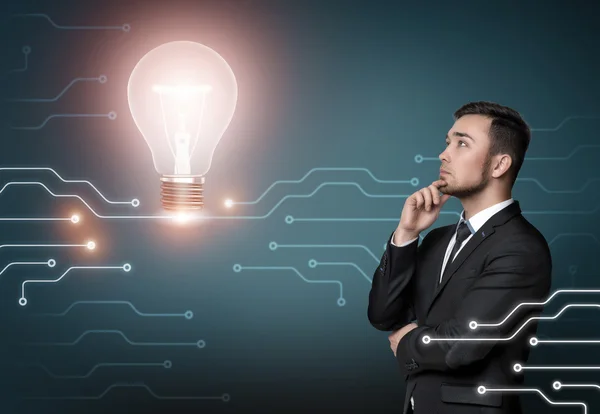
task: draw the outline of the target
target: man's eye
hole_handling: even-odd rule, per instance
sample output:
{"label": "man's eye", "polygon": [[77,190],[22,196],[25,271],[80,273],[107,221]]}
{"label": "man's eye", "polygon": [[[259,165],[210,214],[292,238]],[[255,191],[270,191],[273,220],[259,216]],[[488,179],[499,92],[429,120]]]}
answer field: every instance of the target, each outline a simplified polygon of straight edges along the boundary
{"label": "man's eye", "polygon": [[466,144],[464,141],[460,140],[457,142],[460,144]]}

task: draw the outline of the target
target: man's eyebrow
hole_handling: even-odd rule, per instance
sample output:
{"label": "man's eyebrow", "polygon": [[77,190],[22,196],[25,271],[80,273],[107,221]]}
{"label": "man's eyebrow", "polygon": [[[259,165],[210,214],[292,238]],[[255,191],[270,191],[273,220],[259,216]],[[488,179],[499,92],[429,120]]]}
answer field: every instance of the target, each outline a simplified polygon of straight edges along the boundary
{"label": "man's eyebrow", "polygon": [[[453,136],[464,137],[471,139],[473,141],[475,141],[475,139],[466,133],[455,131],[453,134]],[[446,140],[448,137],[448,135],[446,135]]]}

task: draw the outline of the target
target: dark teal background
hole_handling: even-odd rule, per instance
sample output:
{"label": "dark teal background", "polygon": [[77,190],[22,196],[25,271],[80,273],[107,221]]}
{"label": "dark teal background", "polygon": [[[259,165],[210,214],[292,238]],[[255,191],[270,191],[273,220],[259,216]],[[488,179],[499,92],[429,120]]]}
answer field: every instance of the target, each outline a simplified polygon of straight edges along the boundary
{"label": "dark teal background", "polygon": [[[75,198],[54,198],[40,186],[12,186],[0,194],[0,217],[67,217],[78,211],[83,222],[0,222],[0,244],[81,243],[93,238],[99,246],[93,253],[80,249],[0,249],[0,270],[10,262],[57,260],[57,267],[13,267],[0,276],[2,384],[2,413],[287,413],[335,412],[356,413],[401,412],[405,387],[385,334],[371,327],[366,316],[369,282],[388,237],[397,224],[405,197],[436,178],[445,135],[453,123],[452,113],[466,101],[492,100],[520,110],[533,129],[532,142],[513,195],[521,203],[525,217],[543,232],[550,244],[554,262],[553,289],[598,289],[600,178],[598,171],[600,110],[599,7],[587,2],[557,2],[245,1],[87,1],[3,2],[1,167],[51,167],[66,179],[91,181],[109,200],[141,199],[140,208],[108,204],[86,184],[64,183],[47,171],[0,171],[1,186],[12,181],[41,181],[57,194],[80,194],[100,215],[160,215],[159,182],[149,152],[127,109],[126,84],[134,65],[149,49],[171,40],[192,39],[214,48],[230,63],[239,83],[239,101],[235,117],[216,150],[205,187],[207,214],[230,218],[209,220],[198,225],[178,226],[156,220],[97,218]],[[527,372],[527,386],[540,389],[553,401],[587,401],[591,413],[600,407],[599,391],[594,389],[553,391],[551,381],[593,383],[600,370]],[[570,309],[555,320],[540,322],[540,338],[596,338],[599,332],[598,309]],[[600,345],[539,345],[528,363],[534,365],[600,366]],[[131,263],[132,271],[73,271],[58,283],[27,285],[28,306],[18,306],[21,282],[27,279],[55,279],[71,266],[116,265]],[[598,293],[558,295],[543,314],[554,315],[568,303],[598,303]],[[526,412],[582,412],[581,407],[551,407],[538,395],[524,395]],[[7,102],[3,98],[53,98],[76,78],[107,75],[107,83],[79,82],[53,102]],[[58,28],[42,17],[10,17],[15,13],[45,13],[59,26],[131,26],[131,31]],[[13,126],[38,126],[55,114],[104,114],[115,110],[116,118],[53,118],[37,130],[14,130]],[[436,227],[456,222],[462,206],[454,198],[447,203]],[[128,301],[136,308],[118,304],[77,305],[63,317],[40,317],[36,313],[61,313],[76,301]],[[111,330],[123,333],[87,333],[74,346],[29,346],[27,342],[73,342],[89,330]],[[96,366],[100,364],[160,363],[171,360],[171,369],[154,366]],[[191,309],[194,318],[143,316],[139,314],[181,313]],[[178,398],[229,394],[230,402]],[[223,200],[254,201],[260,202],[224,209]],[[339,307],[340,285],[308,281],[340,281],[346,305]],[[235,264],[283,269],[232,270]],[[269,249],[269,242],[309,247]],[[167,345],[201,340],[206,347]],[[31,47],[25,71],[23,54],[23,46]],[[309,267],[309,260],[339,264]],[[319,220],[284,222],[287,216]],[[44,400],[26,400],[22,397],[51,397]],[[74,380],[51,376],[83,376]]]}

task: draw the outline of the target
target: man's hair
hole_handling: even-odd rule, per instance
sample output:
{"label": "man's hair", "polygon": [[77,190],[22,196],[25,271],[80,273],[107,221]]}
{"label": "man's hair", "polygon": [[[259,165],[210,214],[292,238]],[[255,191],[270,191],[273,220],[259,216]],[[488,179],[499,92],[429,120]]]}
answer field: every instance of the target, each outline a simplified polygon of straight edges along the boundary
{"label": "man's hair", "polygon": [[456,120],[464,116],[473,114],[485,116],[492,119],[489,135],[491,142],[489,156],[500,154],[508,154],[512,160],[512,164],[509,170],[510,176],[512,180],[511,187],[513,186],[524,160],[526,152],[529,146],[531,135],[530,128],[517,111],[508,107],[493,102],[479,101],[465,104],[454,113],[454,119]]}

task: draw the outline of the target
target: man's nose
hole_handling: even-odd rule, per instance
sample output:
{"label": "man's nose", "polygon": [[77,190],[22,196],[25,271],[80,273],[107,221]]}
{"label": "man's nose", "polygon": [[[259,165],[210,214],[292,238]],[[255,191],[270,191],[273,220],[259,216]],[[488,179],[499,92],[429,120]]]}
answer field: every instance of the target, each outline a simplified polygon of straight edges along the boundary
{"label": "man's nose", "polygon": [[440,161],[446,161],[447,163],[448,159],[447,148],[441,153],[440,153],[439,157]]}

